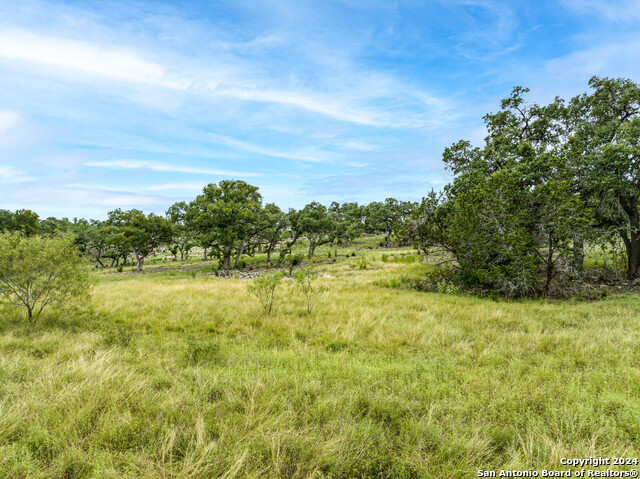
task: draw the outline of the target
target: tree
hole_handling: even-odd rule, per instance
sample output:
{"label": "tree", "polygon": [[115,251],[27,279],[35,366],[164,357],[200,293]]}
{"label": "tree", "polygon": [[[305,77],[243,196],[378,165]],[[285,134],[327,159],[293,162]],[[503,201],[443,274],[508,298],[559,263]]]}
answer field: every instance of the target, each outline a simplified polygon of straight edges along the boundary
{"label": "tree", "polygon": [[334,225],[334,240],[338,244],[350,243],[354,239],[360,236],[364,233],[364,221],[365,215],[364,208],[356,202],[349,202],[341,204],[333,201],[329,208],[329,214]]}
{"label": "tree", "polygon": [[145,258],[153,254],[158,247],[169,242],[171,238],[172,229],[169,221],[159,216],[152,213],[145,215],[142,211],[135,209],[124,211],[117,209],[109,213],[108,223],[115,228],[115,234],[108,239],[109,243],[119,245],[121,248],[126,247],[130,248],[136,258],[138,271],[142,271]]}
{"label": "tree", "polygon": [[278,243],[284,238],[287,225],[286,215],[282,212],[280,208],[273,203],[269,203],[264,206],[262,213],[262,217],[266,223],[266,227],[261,231],[260,236],[263,243],[267,245],[267,263],[271,263],[271,255]]}
{"label": "tree", "polygon": [[188,221],[188,212],[189,206],[185,201],[174,203],[166,212],[167,219],[173,224],[172,235],[172,245],[175,249],[174,257],[180,251],[181,261],[188,259],[189,253],[195,244],[195,233],[192,226]]}
{"label": "tree", "polygon": [[259,222],[262,198],[258,191],[258,187],[253,186],[243,181],[235,180],[224,180],[217,184],[209,184],[203,189],[203,193],[193,201],[187,215],[188,220],[193,223],[204,244],[211,244],[215,253],[222,260],[222,265],[225,270],[230,269],[232,254],[236,254],[235,266],[250,237],[256,233],[255,225]]}
{"label": "tree", "polygon": [[13,212],[6,210],[0,210],[0,232],[13,231],[18,231],[28,236],[30,236],[38,233],[39,229],[39,216],[33,211],[25,209],[21,209]]}
{"label": "tree", "polygon": [[393,198],[388,198],[383,202],[373,202],[366,206],[366,223],[368,231],[372,233],[384,232],[386,239],[386,248],[391,247],[391,239],[392,235],[399,227],[402,222],[410,217],[412,209],[416,206],[412,203],[397,200]]}
{"label": "tree", "polygon": [[585,189],[592,198],[598,198],[599,223],[603,226],[607,225],[621,236],[627,255],[627,278],[632,279],[640,278],[640,212],[639,208],[640,192],[640,86],[628,79],[600,78],[593,76],[588,83],[595,90],[590,94],[583,94],[571,100],[577,129],[571,140],[572,152]]}
{"label": "tree", "polygon": [[26,307],[28,320],[35,322],[45,307],[65,305],[75,301],[88,299],[90,280],[87,266],[74,242],[73,237],[69,235],[60,235],[49,237],[36,235],[30,236],[15,232],[0,233],[0,293],[5,300],[16,307]]}
{"label": "tree", "polygon": [[309,240],[309,247],[308,256],[312,257],[317,246],[332,242],[335,237],[335,225],[328,213],[327,208],[323,205],[314,201],[304,207],[300,213],[299,223],[300,227]]}
{"label": "tree", "polygon": [[[439,198],[433,193],[424,199],[417,215],[421,222],[417,229],[417,245],[426,253],[430,247],[439,246],[453,256],[465,282],[514,296],[528,295],[541,290],[547,293],[559,270],[559,264],[572,254],[572,239],[583,232],[589,216],[574,185],[575,172],[567,158],[567,110],[560,98],[548,105],[527,104],[524,99],[527,89],[516,87],[509,98],[502,101],[500,112],[484,116],[488,134],[483,148],[473,148],[469,142],[461,141],[444,150],[443,159],[455,176],[453,183],[446,187],[443,196]],[[543,285],[538,282],[539,272],[543,273]]]}

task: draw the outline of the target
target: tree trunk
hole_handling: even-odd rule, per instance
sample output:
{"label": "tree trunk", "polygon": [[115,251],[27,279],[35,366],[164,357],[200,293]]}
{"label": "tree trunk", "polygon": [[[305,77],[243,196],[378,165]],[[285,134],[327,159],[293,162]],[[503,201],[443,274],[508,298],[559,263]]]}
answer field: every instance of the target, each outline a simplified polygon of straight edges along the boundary
{"label": "tree trunk", "polygon": [[571,268],[574,276],[578,276],[582,273],[583,269],[584,259],[584,239],[582,234],[577,234],[573,239],[573,256]]}
{"label": "tree trunk", "polygon": [[143,267],[144,257],[140,256],[134,249],[134,253],[137,263],[137,270],[138,272],[142,272]]}
{"label": "tree trunk", "polygon": [[267,263],[270,263],[271,261],[271,253],[273,249],[273,245],[271,244],[270,244],[267,251]]}
{"label": "tree trunk", "polygon": [[226,271],[230,269],[230,267],[231,257],[229,253],[225,253],[223,259],[223,269]]}
{"label": "tree trunk", "polygon": [[629,229],[628,236],[625,231],[621,231],[621,235],[626,248],[627,258],[627,279],[632,280],[637,279],[640,274],[640,214],[638,210],[638,196],[619,197],[620,204],[629,218]]}
{"label": "tree trunk", "polygon": [[240,247],[236,255],[234,263],[234,269],[238,268],[238,264],[241,256],[242,256],[245,246],[246,242],[246,238],[242,240]]}
{"label": "tree trunk", "polygon": [[389,248],[391,247],[391,231],[389,231],[387,232],[386,241],[386,247]]}
{"label": "tree trunk", "polygon": [[206,247],[204,248],[203,261],[205,261],[207,260],[207,249]]}
{"label": "tree trunk", "polygon": [[316,246],[315,242],[314,241],[310,241],[310,243],[308,255],[309,257],[313,257]]}
{"label": "tree trunk", "polygon": [[631,232],[629,244],[627,246],[627,256],[628,260],[627,271],[627,279],[632,280],[637,279],[640,275],[640,234],[637,232]]}

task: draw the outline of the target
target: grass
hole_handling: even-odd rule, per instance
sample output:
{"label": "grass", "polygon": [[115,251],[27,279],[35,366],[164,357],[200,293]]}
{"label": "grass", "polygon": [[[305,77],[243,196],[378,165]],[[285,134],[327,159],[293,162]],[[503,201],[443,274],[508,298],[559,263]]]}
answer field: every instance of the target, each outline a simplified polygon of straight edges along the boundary
{"label": "grass", "polygon": [[[99,274],[90,312],[47,314],[39,325],[31,328],[13,314],[5,311],[0,322],[0,477],[21,478],[322,478],[475,478],[477,469],[568,469],[559,463],[561,457],[638,457],[640,442],[640,296],[621,295],[594,302],[522,301],[507,302],[379,287],[382,279],[423,273],[428,266],[394,258],[410,255],[410,250],[391,251],[383,262],[381,250],[339,249],[338,262],[330,262],[325,251],[318,252],[324,276],[317,281],[329,290],[311,315],[288,279],[276,295],[274,313],[266,317],[257,301],[247,293],[247,281],[184,273],[132,275]],[[359,269],[363,257],[368,267]]]}

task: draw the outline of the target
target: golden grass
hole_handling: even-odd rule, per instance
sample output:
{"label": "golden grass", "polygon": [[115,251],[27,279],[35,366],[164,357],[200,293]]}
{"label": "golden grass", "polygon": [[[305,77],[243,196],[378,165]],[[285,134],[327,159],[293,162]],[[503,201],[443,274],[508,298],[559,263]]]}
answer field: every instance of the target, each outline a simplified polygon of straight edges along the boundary
{"label": "golden grass", "polygon": [[638,456],[640,443],[640,297],[629,294],[591,303],[546,301],[497,302],[485,299],[382,288],[375,281],[403,274],[420,275],[424,265],[383,262],[380,254],[367,253],[367,270],[358,270],[358,256],[320,267],[327,276],[317,280],[329,290],[309,316],[302,299],[286,279],[278,292],[273,315],[265,316],[256,300],[247,293],[247,281],[203,276],[133,275],[101,278],[93,293],[93,312],[66,317],[52,314],[33,329],[10,315],[4,319],[0,339],[0,477],[200,478],[213,477],[455,478],[472,477],[477,469],[559,469],[560,457]]}

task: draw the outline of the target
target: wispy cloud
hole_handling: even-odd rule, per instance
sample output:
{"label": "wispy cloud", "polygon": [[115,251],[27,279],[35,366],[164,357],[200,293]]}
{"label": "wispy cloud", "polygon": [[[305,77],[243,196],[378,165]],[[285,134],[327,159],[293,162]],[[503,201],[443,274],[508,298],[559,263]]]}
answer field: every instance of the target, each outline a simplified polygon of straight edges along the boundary
{"label": "wispy cloud", "polygon": [[156,184],[147,186],[143,188],[146,191],[198,191],[202,190],[205,185],[203,182],[181,182],[183,183],[178,183]]}
{"label": "wispy cloud", "polygon": [[0,57],[5,59],[44,64],[63,69],[69,69],[116,80],[153,85],[173,89],[185,89],[189,86],[189,81],[169,78],[165,69],[162,65],[145,60],[124,48],[120,48],[71,40],[62,38],[52,37],[16,30],[0,31]]}
{"label": "wispy cloud", "polygon": [[227,145],[232,147],[238,149],[261,155],[292,160],[323,163],[336,161],[340,156],[315,148],[311,148],[289,152],[279,150],[272,148],[264,147],[221,135],[211,134],[208,137],[219,143]]}
{"label": "wispy cloud", "polygon": [[601,44],[573,52],[567,55],[548,61],[546,65],[547,75],[561,79],[580,79],[585,90],[584,81],[593,75],[620,76],[634,78],[640,77],[640,66],[638,52],[640,52],[640,37],[620,42],[613,42]]}
{"label": "wispy cloud", "polygon": [[0,183],[19,183],[31,181],[35,181],[36,178],[28,175],[12,166],[0,165]]}
{"label": "wispy cloud", "polygon": [[313,94],[293,91],[264,90],[248,88],[244,89],[234,88],[223,88],[215,86],[212,90],[214,95],[249,101],[272,103],[291,106],[330,117],[342,121],[371,126],[391,126],[392,122],[379,113],[356,109],[343,104],[337,104],[336,102],[317,93]]}
{"label": "wispy cloud", "polygon": [[18,112],[10,110],[0,110],[0,135],[2,135],[20,124],[22,120],[21,116]]}
{"label": "wispy cloud", "polygon": [[563,3],[571,9],[577,12],[607,19],[612,21],[625,22],[632,22],[640,19],[640,3],[636,0],[564,0]]}
{"label": "wispy cloud", "polygon": [[145,169],[158,172],[171,172],[176,173],[199,174],[225,176],[250,177],[260,177],[264,174],[249,172],[242,172],[183,166],[165,164],[156,162],[132,160],[109,160],[107,161],[89,161],[83,164],[88,167],[115,169]]}

